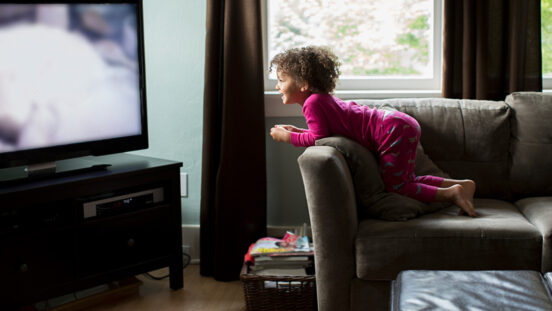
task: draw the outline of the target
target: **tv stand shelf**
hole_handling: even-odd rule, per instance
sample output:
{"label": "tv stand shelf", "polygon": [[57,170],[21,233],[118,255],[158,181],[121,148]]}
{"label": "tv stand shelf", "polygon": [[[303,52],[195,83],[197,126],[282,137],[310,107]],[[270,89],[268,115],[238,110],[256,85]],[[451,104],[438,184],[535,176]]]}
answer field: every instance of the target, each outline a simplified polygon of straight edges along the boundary
{"label": "tv stand shelf", "polygon": [[[181,163],[129,154],[119,154],[99,157],[88,157],[70,160],[112,165],[103,170],[63,176],[0,187],[0,274],[3,280],[0,286],[0,310],[6,310],[143,273],[168,266],[170,274],[170,287],[175,290],[183,287],[183,272],[180,197],[180,171]],[[125,194],[136,194],[151,189],[162,189],[162,198],[154,202],[148,199],[115,203],[101,207],[107,212],[84,216],[84,203],[100,199],[125,197]]]}

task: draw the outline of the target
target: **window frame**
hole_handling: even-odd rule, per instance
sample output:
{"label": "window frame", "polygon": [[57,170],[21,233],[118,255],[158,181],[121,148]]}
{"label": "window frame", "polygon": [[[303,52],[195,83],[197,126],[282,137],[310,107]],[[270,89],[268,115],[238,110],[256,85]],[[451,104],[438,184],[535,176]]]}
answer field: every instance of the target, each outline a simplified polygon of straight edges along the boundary
{"label": "window frame", "polygon": [[548,91],[546,92],[552,93],[552,75],[543,75],[542,79],[542,83],[543,91]]}
{"label": "window frame", "polygon": [[[414,78],[410,77],[390,77],[378,76],[362,78],[340,78],[335,91],[335,95],[345,100],[350,100],[362,98],[371,98],[376,99],[406,97],[441,97],[442,59],[442,49],[443,5],[442,0],[433,0],[433,47],[431,56],[433,61],[433,77],[418,77]],[[265,115],[269,117],[296,116],[302,116],[301,108],[296,105],[282,105],[280,95],[275,89],[276,83],[276,79],[269,79],[268,66],[268,0],[261,0],[263,59],[263,63],[266,70],[263,75],[264,79]]]}
{"label": "window frame", "polygon": [[[547,75],[543,74],[542,79],[542,86],[543,92],[550,93],[552,93],[552,73]],[[541,26],[541,41],[542,39],[542,24]],[[541,12],[541,23],[542,21],[542,11]],[[541,53],[542,51],[542,45],[541,47]],[[541,9],[542,10],[542,6]]]}

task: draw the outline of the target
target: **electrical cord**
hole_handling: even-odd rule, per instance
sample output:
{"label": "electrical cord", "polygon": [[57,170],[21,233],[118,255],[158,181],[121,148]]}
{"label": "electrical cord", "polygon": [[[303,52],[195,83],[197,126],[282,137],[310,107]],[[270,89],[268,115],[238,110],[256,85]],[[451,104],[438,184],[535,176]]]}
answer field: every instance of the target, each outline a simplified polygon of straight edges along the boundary
{"label": "electrical cord", "polygon": [[[158,277],[154,276],[147,272],[143,274],[151,279],[159,281],[167,278],[171,275],[169,274],[164,276]],[[191,260],[191,256],[188,254],[183,252],[182,255],[186,257],[187,257],[187,259],[186,263],[183,264],[183,269],[187,267],[190,264]]]}

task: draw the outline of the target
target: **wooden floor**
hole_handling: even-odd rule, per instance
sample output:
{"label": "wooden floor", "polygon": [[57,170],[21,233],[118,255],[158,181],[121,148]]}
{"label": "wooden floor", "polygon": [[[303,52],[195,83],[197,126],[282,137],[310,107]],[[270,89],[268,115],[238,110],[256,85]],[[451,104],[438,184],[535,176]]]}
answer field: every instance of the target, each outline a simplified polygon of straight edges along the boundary
{"label": "wooden floor", "polygon": [[[199,265],[192,264],[184,269],[184,288],[176,291],[169,289],[169,278],[160,281],[154,280],[142,275],[136,277],[143,282],[139,290],[139,294],[113,302],[107,302],[80,310],[93,311],[131,311],[152,310],[156,311],[175,310],[207,310],[211,311],[222,310],[245,311],[245,305],[243,289],[240,281],[226,282],[217,282],[213,278],[203,277],[199,274]],[[156,276],[162,276],[168,274],[168,269],[162,269],[149,273]]]}

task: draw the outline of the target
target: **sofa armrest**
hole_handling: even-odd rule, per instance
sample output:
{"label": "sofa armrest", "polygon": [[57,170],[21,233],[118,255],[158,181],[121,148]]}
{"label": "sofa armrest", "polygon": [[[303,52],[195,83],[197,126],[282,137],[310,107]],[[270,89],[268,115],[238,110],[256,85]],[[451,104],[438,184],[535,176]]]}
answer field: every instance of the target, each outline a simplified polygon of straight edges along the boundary
{"label": "sofa armrest", "polygon": [[342,154],[333,147],[323,146],[313,146],[308,148],[298,159],[305,189],[315,248],[316,279],[319,310],[350,310],[350,291],[351,281],[355,275],[354,241],[358,228],[358,221],[354,189],[350,171]]}

